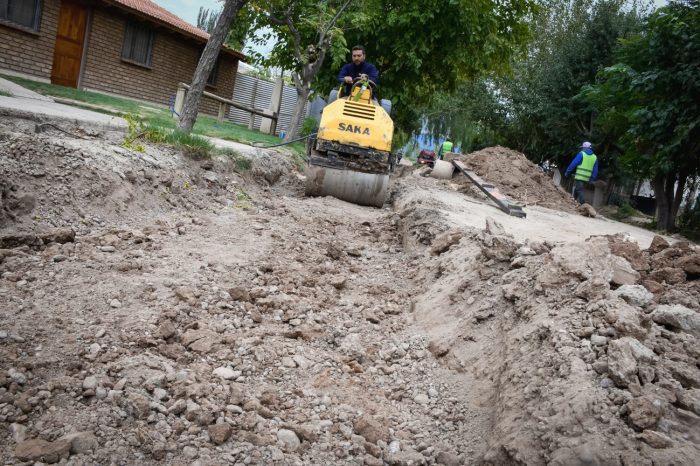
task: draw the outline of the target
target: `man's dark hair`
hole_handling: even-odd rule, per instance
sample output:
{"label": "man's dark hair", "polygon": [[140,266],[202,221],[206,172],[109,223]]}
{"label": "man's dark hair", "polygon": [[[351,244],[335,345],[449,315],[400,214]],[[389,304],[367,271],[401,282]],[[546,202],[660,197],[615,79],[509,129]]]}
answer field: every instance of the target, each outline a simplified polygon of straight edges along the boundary
{"label": "man's dark hair", "polygon": [[365,49],[362,45],[356,45],[352,48],[352,52],[353,51],[359,50],[363,52],[363,54],[366,54]]}

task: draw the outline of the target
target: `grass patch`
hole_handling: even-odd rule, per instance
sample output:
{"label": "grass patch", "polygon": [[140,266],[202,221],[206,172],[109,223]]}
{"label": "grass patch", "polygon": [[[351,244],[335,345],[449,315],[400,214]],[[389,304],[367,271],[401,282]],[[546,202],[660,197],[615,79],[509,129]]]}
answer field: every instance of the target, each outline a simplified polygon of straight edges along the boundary
{"label": "grass patch", "polygon": [[187,155],[197,160],[208,158],[211,156],[215,146],[207,140],[195,134],[187,133],[178,130],[174,130],[167,135],[165,142],[181,149]]}
{"label": "grass patch", "polygon": [[614,218],[618,220],[623,220],[633,216],[643,216],[644,214],[634,209],[629,203],[625,203],[618,207],[616,211],[613,215]]}
{"label": "grass patch", "polygon": [[144,125],[142,124],[138,131],[138,135],[149,141],[160,144],[166,144],[174,146],[181,150],[187,155],[197,160],[209,158],[215,150],[214,146],[211,142],[204,138],[195,134],[187,133],[174,129],[164,128],[150,124]]}
{"label": "grass patch", "polygon": [[141,110],[142,104],[132,100],[124,98],[110,96],[96,92],[84,91],[73,88],[35,81],[19,77],[6,75],[0,75],[0,76],[21,86],[43,95],[60,97],[106,107],[112,110],[118,110],[127,113],[137,113]]}
{"label": "grass patch", "polygon": [[3,90],[0,89],[0,96],[11,97],[13,97],[13,94],[7,91]]}
{"label": "grass patch", "polygon": [[246,156],[241,154],[235,150],[226,148],[227,149],[216,149],[216,153],[229,157],[233,161],[237,171],[241,173],[245,172],[251,169],[253,165],[252,159]]}
{"label": "grass patch", "polygon": [[305,151],[301,152],[294,151],[291,155],[292,161],[299,172],[303,171],[305,165],[308,159],[308,156],[307,156]]}
{"label": "grass patch", "polygon": [[251,203],[252,198],[242,187],[236,195],[236,202],[233,206],[236,208],[247,210],[253,207]]}
{"label": "grass patch", "polygon": [[[0,74],[4,78],[43,95],[65,98],[101,107],[98,111],[112,115],[116,113],[122,116],[133,114],[143,123],[145,127],[175,130],[178,121],[172,117],[169,107],[146,104],[126,98],[110,96],[96,92],[78,90],[73,88],[35,81],[18,77]],[[282,142],[276,135],[265,134],[227,121],[220,122],[214,117],[199,114],[192,133],[251,145],[255,143],[265,146],[278,144]],[[303,141],[285,146],[300,156],[305,153],[305,145]],[[201,143],[194,143],[192,147],[200,147]],[[96,108],[84,107],[94,111]]]}
{"label": "grass patch", "polygon": [[605,206],[600,208],[599,212],[605,216],[621,222],[651,230],[656,230],[656,223],[654,218],[645,214],[631,206],[629,203],[625,202],[618,206],[612,205]]}

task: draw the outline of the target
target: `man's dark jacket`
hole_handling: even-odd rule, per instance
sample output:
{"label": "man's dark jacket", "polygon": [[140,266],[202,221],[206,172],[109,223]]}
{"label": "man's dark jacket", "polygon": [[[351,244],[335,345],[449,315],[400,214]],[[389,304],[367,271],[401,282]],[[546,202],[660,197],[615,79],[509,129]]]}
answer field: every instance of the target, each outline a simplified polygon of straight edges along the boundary
{"label": "man's dark jacket", "polygon": [[[351,62],[343,66],[341,69],[337,79],[339,83],[343,83],[345,77],[349,76],[354,79],[360,76],[360,74],[364,74],[368,75],[369,79],[378,85],[378,72],[375,66],[371,63],[363,62],[358,66]],[[345,94],[347,95],[350,93],[351,85],[347,84],[345,86]]]}

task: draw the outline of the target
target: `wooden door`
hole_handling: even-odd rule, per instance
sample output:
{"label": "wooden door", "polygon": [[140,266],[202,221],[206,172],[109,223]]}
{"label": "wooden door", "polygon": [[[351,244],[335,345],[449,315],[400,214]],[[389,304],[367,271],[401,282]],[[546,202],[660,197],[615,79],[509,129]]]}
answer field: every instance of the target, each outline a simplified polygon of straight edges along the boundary
{"label": "wooden door", "polygon": [[60,9],[52,69],[51,82],[55,84],[77,88],[80,75],[88,13],[87,7],[63,0]]}

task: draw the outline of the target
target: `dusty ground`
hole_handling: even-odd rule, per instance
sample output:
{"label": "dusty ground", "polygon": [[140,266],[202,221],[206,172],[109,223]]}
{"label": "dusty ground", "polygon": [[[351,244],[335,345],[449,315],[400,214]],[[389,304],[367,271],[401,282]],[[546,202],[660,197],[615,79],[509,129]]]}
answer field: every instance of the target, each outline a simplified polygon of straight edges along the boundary
{"label": "dusty ground", "polygon": [[282,154],[261,152],[250,172],[238,173],[233,160],[193,161],[172,150],[149,146],[143,155],[119,148],[120,136],[71,127],[89,141],[54,132],[35,134],[29,121],[0,122],[1,217],[0,240],[0,457],[6,465],[38,461],[77,464],[445,464],[695,464],[700,454],[699,286],[700,256],[693,245],[678,240],[670,244],[642,229],[537,206],[527,208],[528,219],[510,218],[483,200],[460,193],[460,184],[409,175],[395,179],[391,204],[382,209],[363,208],[330,198],[304,198],[301,178]]}

